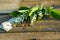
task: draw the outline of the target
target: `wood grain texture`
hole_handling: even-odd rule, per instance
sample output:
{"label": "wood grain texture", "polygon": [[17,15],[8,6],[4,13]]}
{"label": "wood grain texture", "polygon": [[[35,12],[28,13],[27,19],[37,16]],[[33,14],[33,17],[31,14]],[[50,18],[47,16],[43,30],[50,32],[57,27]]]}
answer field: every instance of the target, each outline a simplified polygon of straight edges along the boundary
{"label": "wood grain texture", "polygon": [[4,10],[13,9],[17,9],[19,5],[18,5],[20,1],[21,0],[0,0],[0,10]]}
{"label": "wood grain texture", "polygon": [[[45,31],[43,32],[50,31],[48,32],[52,31],[50,32],[56,32],[56,31],[60,32],[60,20],[55,19],[51,18],[44,18],[46,19],[35,22],[35,24],[31,27],[20,27],[22,26],[18,27],[18,26],[10,30],[9,32],[13,33],[16,32],[36,32],[34,31],[38,32]],[[8,15],[0,15],[0,24],[3,22],[8,21],[10,18],[10,16]]]}
{"label": "wood grain texture", "polygon": [[18,26],[9,31],[10,32],[40,32],[42,31],[47,32],[45,31],[52,32],[57,32],[55,31],[60,32],[60,20],[42,20],[37,22],[31,27],[20,27],[22,26],[18,27]]}
{"label": "wood grain texture", "polygon": [[60,4],[60,0],[23,0],[20,2],[20,6],[32,6],[37,4],[41,5],[40,4],[46,1],[47,2],[49,3],[47,4],[52,6],[53,5],[59,5]]}
{"label": "wood grain texture", "polygon": [[0,33],[0,40],[30,40],[34,39],[41,40],[60,40],[60,32],[29,32],[25,33]]}

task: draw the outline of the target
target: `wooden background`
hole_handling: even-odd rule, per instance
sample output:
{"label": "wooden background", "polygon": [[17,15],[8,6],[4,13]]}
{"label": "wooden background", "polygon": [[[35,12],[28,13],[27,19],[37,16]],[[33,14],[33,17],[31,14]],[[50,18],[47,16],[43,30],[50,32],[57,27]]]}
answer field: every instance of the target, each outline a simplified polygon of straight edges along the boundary
{"label": "wooden background", "polygon": [[60,0],[21,0],[20,5],[21,6],[32,6],[38,4],[40,5],[42,2],[48,2],[48,5],[53,5],[51,6],[55,5],[53,6],[58,5],[60,5]]}
{"label": "wooden background", "polygon": [[39,40],[60,40],[60,33],[58,32],[28,32],[26,33],[0,33],[0,40],[36,40],[34,39]]}
{"label": "wooden background", "polygon": [[[34,32],[32,31],[32,32],[28,32],[28,31],[26,31],[26,30],[30,30],[30,31],[33,30],[34,27],[32,29],[29,29],[31,27],[24,29],[22,27],[17,27],[17,28],[15,28],[8,32],[6,33],[5,31],[4,33],[0,33],[0,40],[33,40],[33,39],[36,39],[36,40],[60,40],[60,32],[57,31],[60,30],[60,20],[54,20],[53,19],[52,20],[50,19],[50,20],[43,20],[41,22],[39,22],[40,24],[37,25],[42,25],[40,27],[38,27],[37,26],[35,28],[37,28],[38,29],[37,31],[35,31]],[[37,4],[40,4],[40,2],[43,2],[43,0],[40,0],[38,1],[38,0],[21,0],[21,3],[20,0],[19,1],[20,3],[18,4],[19,6],[32,6]],[[49,1],[47,0],[46,1],[48,1],[49,2],[49,5],[60,5],[60,0],[52,0],[52,1],[50,0]],[[38,32],[39,29],[44,29],[44,28],[48,28],[47,30],[51,30],[51,32],[45,31],[45,32]],[[7,6],[5,6],[6,8],[3,7],[0,5],[1,10],[3,8],[3,9],[6,9],[8,7],[8,5]],[[5,16],[2,17],[0,16],[0,18],[6,18],[7,19],[7,17]],[[26,32],[20,30],[25,30]],[[9,6],[9,7],[12,7],[12,6]],[[34,29],[34,30],[36,30],[36,29]],[[13,6],[14,9],[14,6]],[[48,29],[51,28],[51,29]],[[0,21],[1,22],[1,20]],[[42,22],[42,24],[41,23]],[[45,24],[43,25],[43,24]],[[45,0],[44,0],[45,1]],[[7,2],[7,1],[6,1]],[[4,2],[3,2],[4,3]],[[8,2],[9,3],[9,2]],[[1,4],[1,3],[0,3]],[[15,5],[16,6],[16,5]],[[2,8],[1,7],[2,7]],[[22,29],[21,29],[22,28]],[[54,30],[54,31],[53,31]]]}
{"label": "wooden background", "polygon": [[0,0],[0,10],[3,10],[14,9],[18,8],[19,5],[18,5],[20,1],[21,0]]}

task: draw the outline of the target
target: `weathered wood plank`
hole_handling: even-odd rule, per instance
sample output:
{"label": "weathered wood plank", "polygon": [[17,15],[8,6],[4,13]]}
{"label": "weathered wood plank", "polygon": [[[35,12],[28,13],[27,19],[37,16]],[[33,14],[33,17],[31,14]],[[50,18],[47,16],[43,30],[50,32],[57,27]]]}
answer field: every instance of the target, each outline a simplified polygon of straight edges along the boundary
{"label": "weathered wood plank", "polygon": [[39,32],[44,31],[59,31],[60,33],[60,21],[58,20],[42,20],[40,21],[35,23],[33,27],[18,27],[14,28],[8,32],[15,32],[13,31],[18,32],[26,32],[30,31],[31,32],[35,31]]}
{"label": "weathered wood plank", "polygon": [[[29,32],[27,31],[31,32],[35,31],[33,32],[37,31],[36,32],[46,31],[44,32],[49,31],[59,31],[60,33],[60,20],[53,19],[47,18],[49,19],[45,19],[37,22],[32,26],[34,27],[16,27],[10,30],[9,32]],[[0,19],[0,25],[3,21],[4,22],[10,19],[10,16],[8,15],[4,15],[2,16],[1,14]],[[0,30],[0,32],[1,32],[1,31]]]}
{"label": "weathered wood plank", "polygon": [[20,0],[23,1],[30,1],[28,2],[35,1],[39,1],[37,2],[44,1],[60,1],[60,0]]}
{"label": "weathered wood plank", "polygon": [[29,32],[25,33],[1,33],[0,36],[0,40],[30,40],[34,39],[41,40],[59,40],[60,38],[60,32]]}
{"label": "weathered wood plank", "polygon": [[47,2],[48,2],[48,5],[59,5],[60,4],[60,0],[46,0],[42,1],[44,0],[23,0],[20,2],[20,6],[32,6],[37,4],[41,5],[40,4],[44,2],[44,1]]}
{"label": "weathered wood plank", "polygon": [[17,9],[19,6],[19,4],[20,0],[0,0],[0,10],[7,10],[11,9],[9,10],[13,9]]}

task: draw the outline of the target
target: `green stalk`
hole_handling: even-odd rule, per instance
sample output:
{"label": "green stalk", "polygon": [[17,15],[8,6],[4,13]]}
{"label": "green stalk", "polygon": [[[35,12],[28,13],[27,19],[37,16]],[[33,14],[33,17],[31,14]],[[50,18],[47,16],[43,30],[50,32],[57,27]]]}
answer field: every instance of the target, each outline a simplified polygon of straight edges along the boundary
{"label": "green stalk", "polygon": [[36,6],[32,7],[30,12],[29,15],[30,16],[33,14],[35,14],[33,13],[39,9],[39,6],[37,4]]}

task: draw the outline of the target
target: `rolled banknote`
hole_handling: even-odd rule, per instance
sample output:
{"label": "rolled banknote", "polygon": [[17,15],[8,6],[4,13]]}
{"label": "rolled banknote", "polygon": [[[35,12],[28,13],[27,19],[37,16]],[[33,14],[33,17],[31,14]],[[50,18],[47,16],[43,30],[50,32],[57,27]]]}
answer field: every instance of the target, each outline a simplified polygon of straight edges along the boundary
{"label": "rolled banknote", "polygon": [[13,29],[12,24],[14,23],[23,22],[24,20],[24,16],[22,15],[14,18],[12,18],[7,21],[3,22],[0,26],[0,28],[6,30],[4,31],[8,31],[12,29]]}
{"label": "rolled banknote", "polygon": [[5,29],[3,30],[8,31],[12,29],[13,28],[11,23],[7,21],[5,22],[4,22],[1,24],[3,28],[1,29]]}

